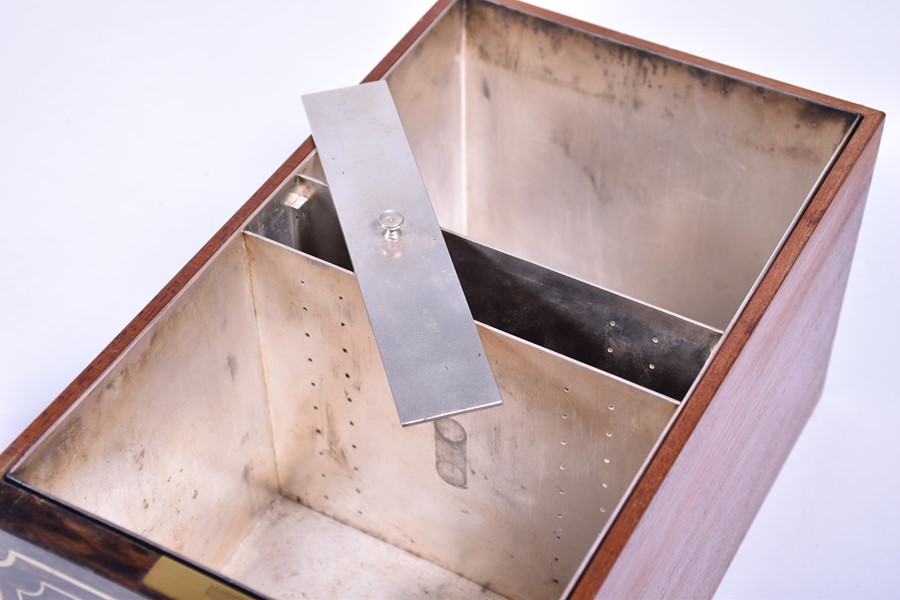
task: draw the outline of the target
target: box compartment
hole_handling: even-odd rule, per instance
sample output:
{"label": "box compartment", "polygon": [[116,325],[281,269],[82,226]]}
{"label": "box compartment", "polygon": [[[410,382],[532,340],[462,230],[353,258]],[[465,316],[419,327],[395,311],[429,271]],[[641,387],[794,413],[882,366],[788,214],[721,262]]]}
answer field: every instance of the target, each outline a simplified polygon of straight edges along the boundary
{"label": "box compartment", "polygon": [[[350,272],[248,232],[229,245],[15,471],[16,477],[37,489],[276,598],[310,587],[340,596],[348,574],[339,570],[298,571],[291,565],[331,555],[331,538],[310,539],[310,532],[336,529],[288,500],[352,527],[339,529],[341,539],[369,535],[439,565],[432,580],[392,581],[390,596],[438,593],[447,584],[460,591],[488,589],[509,597],[558,596],[627,489],[678,405],[673,400],[481,324],[478,329],[505,403],[501,407],[401,429],[354,275]],[[342,554],[384,572],[392,569],[399,550],[361,539],[342,549]],[[297,542],[278,562],[258,533],[273,527]],[[260,580],[257,569],[263,554],[280,577]],[[460,583],[455,572],[478,584]],[[384,548],[376,557],[364,552]]]}
{"label": "box compartment", "polygon": [[269,597],[418,597],[427,594],[467,597],[551,598],[560,595],[579,572],[692,387],[857,121],[857,115],[701,68],[493,3],[475,0],[451,4],[386,77],[458,270],[504,402],[502,407],[401,429],[361,298],[329,204],[321,200],[328,187],[312,152],[235,236],[231,238],[15,467],[11,475],[21,484]]}

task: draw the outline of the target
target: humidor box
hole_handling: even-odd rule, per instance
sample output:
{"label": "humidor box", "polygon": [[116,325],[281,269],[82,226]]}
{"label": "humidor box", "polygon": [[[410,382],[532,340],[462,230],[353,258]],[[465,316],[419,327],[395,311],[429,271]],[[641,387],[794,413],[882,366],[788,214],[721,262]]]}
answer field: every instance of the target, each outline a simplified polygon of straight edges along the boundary
{"label": "humidor box", "polygon": [[0,592],[35,592],[44,584],[76,597],[304,597],[422,597],[690,596],[711,594],[820,392],[883,120],[881,113],[728,68],[517,3],[439,2],[366,79],[388,81],[505,404],[435,424],[400,427],[318,157],[308,139],[179,274],[1,458]]}

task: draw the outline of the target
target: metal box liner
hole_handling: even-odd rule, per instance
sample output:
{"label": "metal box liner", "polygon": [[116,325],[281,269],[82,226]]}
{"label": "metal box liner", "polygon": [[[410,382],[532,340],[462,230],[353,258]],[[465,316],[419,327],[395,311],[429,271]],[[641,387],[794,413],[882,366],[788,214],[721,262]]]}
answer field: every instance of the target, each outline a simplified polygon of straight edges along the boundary
{"label": "metal box liner", "polygon": [[276,597],[557,597],[574,580],[685,398],[856,123],[857,115],[691,65],[494,3],[475,0],[452,4],[386,75],[505,402],[503,406],[401,429],[317,157],[313,152],[13,470],[18,482],[261,594]]}

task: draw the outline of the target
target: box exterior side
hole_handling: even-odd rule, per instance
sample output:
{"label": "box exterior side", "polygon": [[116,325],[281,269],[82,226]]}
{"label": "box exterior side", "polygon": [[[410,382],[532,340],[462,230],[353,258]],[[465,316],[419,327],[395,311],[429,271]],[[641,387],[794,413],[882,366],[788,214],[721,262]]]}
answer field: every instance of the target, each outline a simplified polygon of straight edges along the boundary
{"label": "box exterior side", "polygon": [[[682,411],[575,590],[573,597],[708,597],[712,596],[821,394],[882,129],[883,114],[866,115],[852,142],[845,150],[734,328],[716,360]],[[732,348],[742,338],[745,342],[737,353]]]}

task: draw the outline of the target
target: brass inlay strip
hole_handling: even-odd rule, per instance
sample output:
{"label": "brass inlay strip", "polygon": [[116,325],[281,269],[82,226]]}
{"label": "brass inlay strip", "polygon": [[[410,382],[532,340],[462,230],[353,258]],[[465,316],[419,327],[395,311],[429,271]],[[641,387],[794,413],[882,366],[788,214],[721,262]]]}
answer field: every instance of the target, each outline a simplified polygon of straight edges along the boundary
{"label": "brass inlay strip", "polygon": [[175,600],[195,600],[203,598],[214,600],[252,600],[251,597],[213,578],[168,557],[163,556],[155,564],[143,579],[143,585]]}

